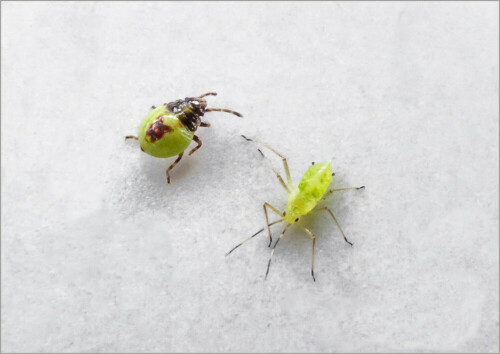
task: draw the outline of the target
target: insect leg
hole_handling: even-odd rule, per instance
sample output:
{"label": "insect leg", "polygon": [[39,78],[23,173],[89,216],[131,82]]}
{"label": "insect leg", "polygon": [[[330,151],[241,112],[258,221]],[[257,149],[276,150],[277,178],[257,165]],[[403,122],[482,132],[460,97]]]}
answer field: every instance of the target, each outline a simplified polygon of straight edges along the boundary
{"label": "insect leg", "polygon": [[175,161],[170,165],[166,171],[167,179],[167,184],[171,183],[170,182],[170,177],[169,173],[176,165],[182,158],[183,154],[183,153],[184,152],[180,153]]}
{"label": "insect leg", "polygon": [[353,246],[353,243],[349,242],[347,238],[341,227],[333,213],[328,207],[323,207],[315,210],[318,211],[327,211],[332,217],[334,221],[338,227],[341,232],[343,237],[344,237],[345,242],[346,242],[352,246]]}
{"label": "insect leg", "polygon": [[328,190],[325,194],[323,198],[323,200],[325,199],[335,192],[349,190],[355,190],[364,189],[365,187],[366,186],[363,186],[359,187],[354,187],[344,188]]}
{"label": "insect leg", "polygon": [[138,138],[134,136],[127,136],[126,135],[125,140],[133,139],[134,140],[138,140]]}
{"label": "insect leg", "polygon": [[224,112],[233,114],[239,117],[243,117],[243,115],[239,113],[232,110],[227,109],[215,108],[209,108],[205,110],[205,113],[210,112]]}
{"label": "insect leg", "polygon": [[194,134],[193,139],[198,145],[189,152],[188,156],[190,156],[202,146],[202,143],[200,139],[195,135]]}
{"label": "insect leg", "polygon": [[304,227],[304,230],[309,236],[313,241],[312,256],[312,262],[311,273],[314,281],[315,281],[314,270],[314,263],[315,245],[316,238],[315,236],[311,231]]}
{"label": "insect leg", "polygon": [[274,245],[272,249],[271,254],[269,259],[266,273],[265,278],[266,280],[269,272],[269,271],[272,258],[273,255],[276,247],[279,241],[284,235],[286,231],[290,225],[291,224],[287,224],[284,228],[280,236]]}
{"label": "insect leg", "polygon": [[283,163],[287,179],[287,183],[290,185],[292,184],[291,177],[289,169],[286,158],[268,145],[259,141],[247,138],[243,134],[242,137],[249,141],[259,144],[267,148],[273,152],[281,158]]}
{"label": "insect leg", "polygon": [[[226,255],[227,256],[231,253],[236,249],[242,245],[246,242],[250,240],[257,235],[264,231],[264,228],[262,228],[253,235],[248,238],[242,242],[231,249]],[[279,223],[283,221],[284,220],[280,219],[269,224],[267,225],[270,226]]]}
{"label": "insect leg", "polygon": [[[267,209],[268,208],[275,212],[277,214],[281,217],[282,215],[277,208],[274,207],[267,202],[263,204],[266,220],[266,224],[268,224],[269,224]],[[268,226],[269,238],[270,240],[268,248],[269,247],[270,247],[272,242],[272,238],[270,229],[269,225]]]}
{"label": "insect leg", "polygon": [[202,122],[200,123],[200,127],[207,127],[207,128],[211,126],[210,123]]}

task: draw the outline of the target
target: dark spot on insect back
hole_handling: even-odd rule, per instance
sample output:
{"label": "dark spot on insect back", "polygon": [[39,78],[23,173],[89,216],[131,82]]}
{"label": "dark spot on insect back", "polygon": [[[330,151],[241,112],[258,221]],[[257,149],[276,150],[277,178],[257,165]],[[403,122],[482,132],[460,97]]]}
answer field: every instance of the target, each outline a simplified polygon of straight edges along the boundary
{"label": "dark spot on insect back", "polygon": [[150,136],[151,141],[153,142],[159,139],[159,138],[154,129],[153,128],[149,128],[146,133],[146,135]]}
{"label": "dark spot on insect back", "polygon": [[151,142],[161,139],[164,134],[169,132],[173,129],[168,125],[165,125],[161,117],[159,117],[148,129],[146,133],[146,135],[150,137]]}

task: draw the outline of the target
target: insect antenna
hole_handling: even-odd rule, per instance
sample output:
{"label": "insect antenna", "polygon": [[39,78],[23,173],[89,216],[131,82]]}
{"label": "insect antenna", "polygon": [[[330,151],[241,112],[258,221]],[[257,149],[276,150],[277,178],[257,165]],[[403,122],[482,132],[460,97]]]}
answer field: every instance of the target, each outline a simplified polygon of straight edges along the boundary
{"label": "insect antenna", "polygon": [[273,254],[277,245],[280,240],[284,235],[290,224],[287,224],[284,228],[280,236],[274,245],[272,249],[271,254],[269,259],[267,268],[265,278],[266,281],[269,271]]}
{"label": "insect antenna", "polygon": [[202,98],[210,95],[215,96],[217,96],[217,93],[213,92],[210,92],[206,93],[198,97],[198,98]]}
{"label": "insect antenna", "polygon": [[[262,228],[262,229],[258,231],[254,234],[242,242],[231,249],[226,255],[227,256],[233,252],[236,249],[242,245],[246,242],[250,240],[265,230],[265,228]],[[281,219],[268,224],[268,226],[271,226],[278,223],[283,221],[283,219]]]}
{"label": "insect antenna", "polygon": [[[268,149],[277,155],[282,159],[282,161],[285,171],[287,179],[288,185],[291,185],[292,183],[291,177],[288,165],[286,158],[268,145],[262,142],[245,137],[247,136],[241,135],[244,139],[248,141],[253,142],[267,148]],[[285,184],[280,181],[287,191],[289,194],[289,191]],[[263,157],[267,160],[267,159],[260,149],[259,150],[259,151]],[[281,178],[277,172],[274,173],[277,174],[278,179],[282,180],[281,179]],[[270,164],[270,162],[267,162],[273,170],[274,171],[273,167]]]}
{"label": "insect antenna", "polygon": [[214,108],[210,108],[205,110],[205,114],[207,112],[224,112],[233,114],[239,117],[243,117],[243,115],[237,112],[227,109]]}

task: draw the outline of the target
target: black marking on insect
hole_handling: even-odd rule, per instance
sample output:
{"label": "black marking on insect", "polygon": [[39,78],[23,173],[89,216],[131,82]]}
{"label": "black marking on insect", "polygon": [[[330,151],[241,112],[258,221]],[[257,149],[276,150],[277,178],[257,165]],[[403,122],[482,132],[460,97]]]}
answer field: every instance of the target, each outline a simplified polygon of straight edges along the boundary
{"label": "black marking on insect", "polygon": [[164,134],[169,132],[173,129],[168,125],[165,125],[163,122],[162,117],[159,117],[148,129],[146,133],[146,135],[150,137],[151,142],[153,142],[159,139],[161,139]]}

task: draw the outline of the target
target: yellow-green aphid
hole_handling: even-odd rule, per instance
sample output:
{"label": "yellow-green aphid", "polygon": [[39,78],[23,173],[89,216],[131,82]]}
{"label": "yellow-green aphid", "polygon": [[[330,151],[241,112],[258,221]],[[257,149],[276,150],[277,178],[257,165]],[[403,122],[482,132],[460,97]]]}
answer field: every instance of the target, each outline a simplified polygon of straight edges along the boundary
{"label": "yellow-green aphid", "polygon": [[[272,238],[270,226],[282,222],[286,222],[286,225],[272,249],[265,277],[267,280],[272,257],[277,244],[289,227],[299,221],[301,217],[306,215],[311,212],[321,211],[325,211],[329,213],[338,227],[345,241],[352,246],[352,243],[347,239],[336,218],[331,210],[327,207],[321,207],[317,208],[318,203],[334,193],[340,191],[358,189],[364,188],[364,186],[352,188],[328,189],[331,185],[333,173],[330,162],[326,162],[314,164],[308,168],[298,185],[294,185],[292,182],[286,158],[273,149],[269,146],[259,141],[249,139],[243,136],[247,140],[261,145],[267,148],[279,156],[282,160],[286,174],[287,184],[275,169],[264,155],[260,149],[258,150],[275,174],[281,184],[288,194],[288,201],[285,213],[281,212],[267,202],[263,204],[267,227],[269,234],[269,248],[272,243]],[[307,227],[300,226],[313,241],[312,252],[312,261],[311,274],[315,282],[314,269],[314,254],[316,237]],[[260,233],[264,231],[265,227],[247,239],[230,250],[226,255],[227,256],[237,248]],[[280,216],[280,219],[269,223],[268,214],[268,209]]]}
{"label": "yellow-green aphid", "polygon": [[166,158],[176,156],[178,157],[169,167],[166,171],[168,185],[170,182],[170,177],[169,173],[181,159],[185,151],[193,140],[198,145],[189,152],[189,156],[201,147],[202,142],[195,134],[198,127],[210,127],[210,124],[201,120],[205,113],[214,111],[231,113],[239,117],[243,116],[233,110],[214,108],[206,108],[207,102],[203,97],[210,95],[218,95],[214,92],[210,92],[197,97],[189,97],[165,104],[157,109],[154,105],[151,112],[144,119],[139,128],[138,137],[132,136],[125,137],[125,139],[131,139],[138,140],[142,151],[152,156],[160,158]]}

